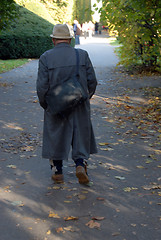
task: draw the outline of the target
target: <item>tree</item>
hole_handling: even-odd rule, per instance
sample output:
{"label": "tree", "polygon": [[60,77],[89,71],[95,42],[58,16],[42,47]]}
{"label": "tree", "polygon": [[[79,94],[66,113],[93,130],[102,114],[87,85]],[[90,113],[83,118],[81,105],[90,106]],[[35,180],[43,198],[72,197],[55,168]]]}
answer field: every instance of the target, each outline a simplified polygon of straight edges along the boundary
{"label": "tree", "polygon": [[103,0],[103,6],[101,10],[101,18],[106,21],[109,26],[110,30],[116,30],[118,33],[119,40],[122,46],[119,48],[119,52],[121,60],[120,63],[123,64],[128,65],[141,63],[145,68],[145,66],[152,67],[156,67],[161,60],[160,54],[161,52],[161,45],[160,41],[161,31],[161,0],[107,0],[109,1]]}
{"label": "tree", "polygon": [[44,3],[46,3],[46,6],[55,23],[63,23],[65,22],[72,23],[72,19],[73,3],[74,0],[43,0]]}
{"label": "tree", "polygon": [[4,30],[10,22],[14,20],[14,19],[17,15],[18,9],[14,1],[15,0],[1,0],[0,3],[0,32],[3,28]]}
{"label": "tree", "polygon": [[91,20],[92,20],[91,2],[91,1],[92,0],[74,0],[73,11],[73,20],[76,19],[77,19],[80,24],[81,24],[87,21],[87,22]]}

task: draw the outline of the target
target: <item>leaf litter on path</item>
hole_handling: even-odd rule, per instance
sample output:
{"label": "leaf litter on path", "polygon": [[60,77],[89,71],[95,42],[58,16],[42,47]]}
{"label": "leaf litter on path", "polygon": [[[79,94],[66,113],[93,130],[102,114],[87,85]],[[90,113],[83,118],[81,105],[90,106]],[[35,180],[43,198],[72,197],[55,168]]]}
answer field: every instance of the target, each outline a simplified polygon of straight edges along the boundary
{"label": "leaf litter on path", "polygon": [[64,217],[65,222],[66,221],[77,220],[80,218],[73,216],[67,216],[69,217]]}
{"label": "leaf litter on path", "polygon": [[125,180],[125,177],[121,176],[115,176],[116,179],[121,180]]}
{"label": "leaf litter on path", "polygon": [[148,190],[161,189],[161,185],[153,184],[152,185],[148,185],[141,187],[145,190]]}
{"label": "leaf litter on path", "polygon": [[97,222],[93,221],[95,220],[90,220],[89,222],[84,225],[88,226],[89,228],[93,228],[100,229],[101,224]]}
{"label": "leaf litter on path", "polygon": [[55,213],[50,211],[48,217],[51,218],[60,218],[60,216],[57,216],[59,215]]}

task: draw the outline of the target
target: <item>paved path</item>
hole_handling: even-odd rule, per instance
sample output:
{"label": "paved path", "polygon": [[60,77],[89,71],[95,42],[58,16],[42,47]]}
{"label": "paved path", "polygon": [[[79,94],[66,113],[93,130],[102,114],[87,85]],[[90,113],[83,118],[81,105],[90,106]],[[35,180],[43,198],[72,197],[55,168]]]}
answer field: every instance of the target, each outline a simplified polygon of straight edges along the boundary
{"label": "paved path", "polygon": [[92,61],[94,67],[109,67],[116,66],[117,62],[118,64],[118,59],[114,52],[115,47],[109,44],[108,38],[103,38],[99,37],[95,38],[88,39],[90,38],[84,39],[84,37],[80,37],[80,45],[76,45],[76,47],[79,47],[85,50],[87,50]]}
{"label": "paved path", "polygon": [[[161,232],[160,191],[160,153],[158,141],[160,133],[152,126],[146,125],[143,129],[140,121],[130,121],[132,105],[141,104],[146,101],[145,97],[138,92],[140,86],[136,79],[118,71],[112,71],[118,59],[113,53],[113,48],[105,44],[104,39],[99,42],[94,38],[91,43],[83,42],[78,46],[88,50],[95,68],[99,84],[95,95],[91,102],[92,106],[92,119],[98,146],[98,153],[89,160],[88,172],[92,182],[91,187],[87,187],[79,185],[75,176],[75,169],[71,159],[64,165],[65,185],[54,185],[50,178],[51,174],[47,161],[41,158],[41,144],[43,120],[43,112],[37,101],[35,86],[38,60],[34,60],[22,67],[0,75],[1,86],[0,91],[0,170],[0,210],[1,214],[0,229],[0,240],[82,240],[86,239],[93,240],[160,240]],[[65,221],[64,217],[74,216],[76,219]],[[154,77],[153,84],[158,84],[158,78]],[[122,106],[127,108],[126,115],[121,115],[124,113]],[[133,81],[137,82],[137,89],[134,89]],[[145,79],[140,81],[145,84]]]}

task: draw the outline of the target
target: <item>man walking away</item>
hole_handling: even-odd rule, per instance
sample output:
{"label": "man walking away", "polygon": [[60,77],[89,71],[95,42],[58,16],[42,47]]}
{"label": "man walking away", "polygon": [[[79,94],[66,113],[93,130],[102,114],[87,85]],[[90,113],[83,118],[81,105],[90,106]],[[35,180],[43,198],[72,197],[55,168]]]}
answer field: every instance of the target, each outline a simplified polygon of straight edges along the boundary
{"label": "man walking away", "polygon": [[76,69],[76,62],[75,49],[70,45],[72,37],[71,30],[67,24],[56,24],[51,35],[54,46],[54,48],[49,50],[42,54],[39,60],[38,76],[37,81],[37,92],[40,104],[44,111],[43,145],[42,148],[42,157],[50,160],[51,169],[55,169],[52,179],[57,183],[61,183],[64,181],[63,172],[63,161],[68,159],[70,149],[72,146],[72,159],[74,160],[76,167],[76,173],[79,183],[86,184],[89,182],[85,161],[89,158],[90,154],[96,153],[97,151],[90,115],[90,99],[95,92],[97,82],[94,70],[92,64],[86,51],[78,48],[79,58],[79,81],[88,94],[88,99],[79,105],[69,114],[65,116],[56,115],[52,115],[46,101],[46,98],[50,89],[54,88],[55,85],[62,83],[75,73]]}

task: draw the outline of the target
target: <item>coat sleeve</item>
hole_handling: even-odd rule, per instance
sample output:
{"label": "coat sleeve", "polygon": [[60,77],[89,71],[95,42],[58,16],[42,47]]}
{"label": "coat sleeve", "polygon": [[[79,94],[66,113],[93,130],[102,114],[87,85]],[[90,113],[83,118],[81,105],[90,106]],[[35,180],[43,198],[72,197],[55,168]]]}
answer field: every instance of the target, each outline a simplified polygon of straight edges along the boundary
{"label": "coat sleeve", "polygon": [[44,55],[42,55],[39,60],[39,63],[38,74],[36,87],[37,89],[37,93],[39,100],[40,105],[45,109],[47,108],[47,104],[45,100],[45,96],[49,88],[49,75],[48,70],[47,63],[46,59]]}
{"label": "coat sleeve", "polygon": [[95,74],[95,72],[90,59],[88,55],[88,53],[85,54],[87,54],[86,59],[86,63],[87,79],[87,84],[89,93],[89,97],[91,98],[95,92],[97,84],[97,80]]}

